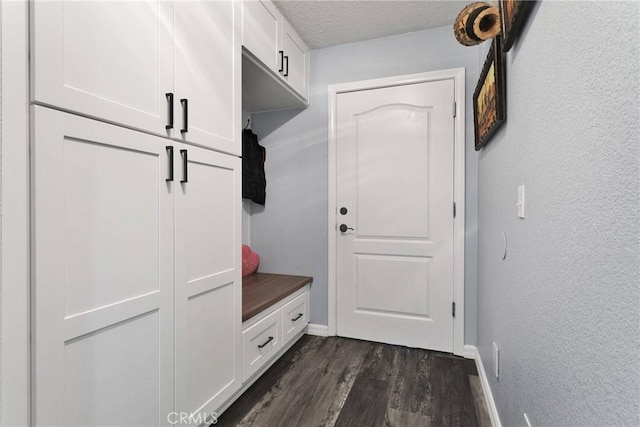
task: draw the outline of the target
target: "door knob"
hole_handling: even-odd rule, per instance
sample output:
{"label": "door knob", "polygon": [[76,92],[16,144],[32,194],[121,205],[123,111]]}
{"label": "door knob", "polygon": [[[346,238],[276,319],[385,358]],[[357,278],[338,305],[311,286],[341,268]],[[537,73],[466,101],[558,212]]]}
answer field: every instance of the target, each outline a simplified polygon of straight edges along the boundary
{"label": "door knob", "polygon": [[339,228],[342,233],[347,232],[349,230],[354,230],[354,229],[349,227],[345,224],[341,224]]}

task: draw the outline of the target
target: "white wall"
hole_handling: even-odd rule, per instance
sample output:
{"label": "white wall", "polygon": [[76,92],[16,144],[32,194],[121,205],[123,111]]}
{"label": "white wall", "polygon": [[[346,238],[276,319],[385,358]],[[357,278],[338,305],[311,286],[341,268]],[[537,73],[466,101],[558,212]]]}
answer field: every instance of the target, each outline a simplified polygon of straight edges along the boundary
{"label": "white wall", "polygon": [[[639,168],[640,72],[640,3],[604,2],[559,2],[543,1],[538,4],[520,41],[507,56],[507,122],[479,155],[479,223],[478,344],[503,426],[523,426],[525,411],[533,426],[569,426],[640,425],[640,295]],[[500,344],[500,378],[498,382],[491,374],[491,342]],[[526,191],[525,220],[517,219],[517,186],[524,183]],[[508,235],[508,256],[502,261],[502,231]]]}
{"label": "white wall", "polygon": [[[332,84],[460,67],[466,67],[467,73],[466,91],[470,100],[478,74],[478,48],[462,47],[455,40],[450,26],[316,50],[311,53],[311,105],[309,109],[252,115],[253,128],[266,148],[267,199],[265,208],[254,207],[251,222],[251,245],[261,256],[261,271],[310,275],[314,277],[311,298],[311,323],[327,324],[327,139],[328,104],[327,87]],[[466,292],[466,343],[475,343],[477,232],[477,156],[473,148],[472,129],[468,126],[467,136],[467,196],[466,215],[467,223],[465,288]],[[468,125],[471,119],[471,105],[469,100],[467,107]]]}

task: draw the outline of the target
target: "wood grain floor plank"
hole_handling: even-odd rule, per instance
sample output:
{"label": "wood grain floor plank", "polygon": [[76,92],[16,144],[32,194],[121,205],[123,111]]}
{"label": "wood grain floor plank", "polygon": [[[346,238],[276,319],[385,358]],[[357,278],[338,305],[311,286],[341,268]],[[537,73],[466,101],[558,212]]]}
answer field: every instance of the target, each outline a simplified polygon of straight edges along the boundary
{"label": "wood grain floor plank", "polygon": [[379,380],[365,376],[359,375],[355,381],[344,405],[335,424],[336,427],[342,427],[383,426],[387,424],[386,420],[388,384],[386,381]]}
{"label": "wood grain floor plank", "polygon": [[438,426],[455,426],[476,427],[478,423],[473,402],[465,363],[465,359],[438,356],[436,355],[431,366],[431,373],[433,404],[432,424]]}
{"label": "wood grain floor plank", "polygon": [[431,427],[431,417],[421,414],[389,408],[387,415],[387,422],[386,426],[393,427]]}
{"label": "wood grain floor plank", "polygon": [[478,377],[474,362],[456,356],[430,351],[335,337],[328,338],[304,336],[221,416],[216,426],[262,427],[339,427],[350,426],[359,427],[478,426],[481,418],[477,408],[477,390],[472,391],[471,384]]}
{"label": "wood grain floor plank", "polygon": [[476,410],[476,414],[478,421],[479,427],[490,427],[492,426],[486,403],[483,392],[481,382],[478,375],[470,375],[469,379],[471,390],[474,400],[474,406]]}
{"label": "wood grain floor plank", "polygon": [[369,348],[360,370],[336,422],[335,427],[370,426],[382,426],[386,425],[387,409],[391,383],[395,369],[394,361],[397,348],[393,346],[376,343],[370,343]]}
{"label": "wood grain floor plank", "polygon": [[433,403],[432,401],[430,372],[432,360],[429,352],[419,349],[403,347],[397,347],[396,360],[394,364],[398,372],[394,374],[394,379],[389,404],[389,408],[427,416],[431,416]]}

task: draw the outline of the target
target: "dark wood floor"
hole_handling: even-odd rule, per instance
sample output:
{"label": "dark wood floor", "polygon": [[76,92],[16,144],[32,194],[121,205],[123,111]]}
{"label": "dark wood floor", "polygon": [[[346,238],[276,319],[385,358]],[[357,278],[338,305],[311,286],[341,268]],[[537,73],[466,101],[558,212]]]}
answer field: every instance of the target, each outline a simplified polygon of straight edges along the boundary
{"label": "dark wood floor", "polygon": [[305,335],[220,417],[216,426],[271,427],[360,426],[364,427],[391,426],[407,427],[420,426],[490,426],[474,361],[442,353],[336,337],[323,338]]}

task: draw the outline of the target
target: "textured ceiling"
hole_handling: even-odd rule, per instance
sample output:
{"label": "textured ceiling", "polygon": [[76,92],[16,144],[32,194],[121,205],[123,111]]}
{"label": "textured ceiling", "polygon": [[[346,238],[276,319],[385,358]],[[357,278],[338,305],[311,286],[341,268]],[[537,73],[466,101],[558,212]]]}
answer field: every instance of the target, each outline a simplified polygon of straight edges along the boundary
{"label": "textured ceiling", "polygon": [[318,48],[398,34],[453,24],[455,17],[469,1],[443,1],[427,0],[413,1],[395,0],[379,1],[359,0],[345,1],[323,0],[275,0],[275,4],[310,48]]}

